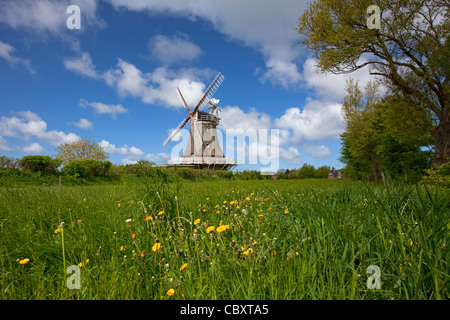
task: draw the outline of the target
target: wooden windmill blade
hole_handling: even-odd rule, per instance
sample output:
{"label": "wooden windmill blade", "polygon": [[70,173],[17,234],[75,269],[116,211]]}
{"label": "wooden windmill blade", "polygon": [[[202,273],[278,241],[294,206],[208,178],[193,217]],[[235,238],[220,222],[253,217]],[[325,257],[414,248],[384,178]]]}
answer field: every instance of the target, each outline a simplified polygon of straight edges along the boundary
{"label": "wooden windmill blade", "polygon": [[194,138],[194,142],[195,150],[197,151],[203,146],[202,137],[199,131],[194,118],[194,112],[191,112],[191,111],[188,105],[179,88],[177,87],[178,92],[189,114],[190,123],[193,128],[194,134],[193,132]]}
{"label": "wooden windmill blade", "polygon": [[219,72],[215,79],[213,81],[205,92],[202,98],[194,109],[193,113],[195,113],[198,109],[203,110],[203,109],[206,105],[213,97],[213,96],[223,81],[224,80],[224,76]]}
{"label": "wooden windmill blade", "polygon": [[179,124],[177,128],[173,131],[172,132],[169,136],[163,143],[163,149],[173,138],[184,126],[191,118],[189,115],[188,117]]}

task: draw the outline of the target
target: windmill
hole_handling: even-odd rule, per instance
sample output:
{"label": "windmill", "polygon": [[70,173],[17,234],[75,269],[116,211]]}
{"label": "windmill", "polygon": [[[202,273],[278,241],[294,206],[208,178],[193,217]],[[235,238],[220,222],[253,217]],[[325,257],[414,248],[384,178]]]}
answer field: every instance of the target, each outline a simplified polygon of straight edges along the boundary
{"label": "windmill", "polygon": [[[224,79],[223,75],[219,72],[196,105],[192,110],[188,105],[179,87],[177,87],[178,93],[188,113],[188,115],[168,137],[163,143],[163,148],[169,143],[188,122],[190,123],[190,133],[187,145],[181,158],[177,160],[172,159],[168,164],[185,166],[203,169],[219,166],[221,170],[228,169],[235,166],[237,162],[227,160],[224,155],[218,141],[216,127],[220,121],[218,114],[221,110],[217,105],[220,101],[213,98],[214,94],[222,83]],[[211,113],[202,110],[208,105]]]}

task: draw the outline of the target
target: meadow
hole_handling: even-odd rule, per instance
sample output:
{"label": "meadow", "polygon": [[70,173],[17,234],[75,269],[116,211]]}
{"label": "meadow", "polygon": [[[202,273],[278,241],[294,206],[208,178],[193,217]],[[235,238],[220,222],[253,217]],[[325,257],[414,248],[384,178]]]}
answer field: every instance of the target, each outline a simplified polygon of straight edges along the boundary
{"label": "meadow", "polygon": [[[260,299],[264,300],[307,299],[449,299],[449,246],[450,214],[449,191],[428,186],[389,182],[385,185],[343,180],[291,180],[174,182],[170,183],[148,179],[138,179],[125,183],[111,183],[74,186],[36,186],[4,187],[0,189],[0,249],[1,299],[108,299],[162,300],[181,299]],[[80,266],[81,281],[79,289],[69,289],[67,268],[72,265]],[[372,265],[379,266],[381,283],[379,289],[369,289],[367,269]]]}

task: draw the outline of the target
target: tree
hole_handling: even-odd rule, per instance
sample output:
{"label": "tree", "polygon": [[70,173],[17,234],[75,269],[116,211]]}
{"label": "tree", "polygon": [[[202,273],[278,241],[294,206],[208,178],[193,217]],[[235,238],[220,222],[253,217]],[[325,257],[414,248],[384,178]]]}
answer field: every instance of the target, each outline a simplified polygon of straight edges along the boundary
{"label": "tree", "polygon": [[407,135],[397,132],[397,126],[393,123],[385,109],[392,109],[391,103],[397,104],[391,96],[381,97],[378,93],[376,84],[369,82],[365,88],[364,92],[360,90],[358,84],[351,79],[347,83],[347,90],[348,94],[343,101],[343,114],[346,125],[346,131],[341,135],[342,143],[342,156],[340,160],[347,164],[346,175],[359,178],[370,173],[375,181],[379,180],[381,171],[387,173],[392,177],[403,176],[416,180],[431,165],[429,152],[422,151],[421,147],[426,146],[426,133],[419,131]]}
{"label": "tree", "polygon": [[65,166],[71,161],[78,160],[83,160],[90,159],[103,161],[108,159],[109,155],[102,147],[93,141],[86,139],[80,139],[70,143],[66,143],[59,145],[56,149],[57,155],[56,153],[55,158],[60,159]]}
{"label": "tree", "polygon": [[379,181],[381,165],[381,158],[378,152],[377,148],[382,131],[380,124],[380,114],[375,106],[379,101],[377,84],[369,81],[362,93],[357,83],[351,78],[347,83],[346,89],[349,94],[344,98],[342,110],[344,119],[346,123],[346,142],[350,152],[354,158],[360,159],[370,170],[375,181]]}
{"label": "tree", "polygon": [[[298,21],[298,32],[308,37],[303,43],[317,53],[318,66],[321,70],[338,74],[352,72],[369,65],[371,74],[380,77],[393,92],[397,92],[410,102],[410,106],[419,111],[426,110],[432,118],[423,118],[423,122],[432,121],[430,132],[434,138],[435,150],[433,167],[449,161],[450,151],[450,43],[448,39],[450,28],[450,2],[446,0],[316,0],[310,4]],[[381,9],[381,29],[369,29],[367,22],[367,8],[375,3]],[[407,111],[401,109],[397,111],[400,116],[408,117]]]}
{"label": "tree", "polygon": [[313,165],[311,165],[304,163],[302,167],[298,169],[297,173],[297,177],[300,179],[305,179],[314,178],[315,176],[315,169]]}

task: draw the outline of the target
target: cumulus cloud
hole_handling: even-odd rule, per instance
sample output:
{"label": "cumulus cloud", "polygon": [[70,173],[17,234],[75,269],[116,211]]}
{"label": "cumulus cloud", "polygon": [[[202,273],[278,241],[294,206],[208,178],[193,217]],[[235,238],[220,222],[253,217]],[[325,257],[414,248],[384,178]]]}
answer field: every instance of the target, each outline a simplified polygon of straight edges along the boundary
{"label": "cumulus cloud", "polygon": [[145,156],[145,159],[151,162],[158,163],[156,164],[162,163],[166,163],[171,159],[171,155],[166,153],[160,153],[154,154],[150,153]]}
{"label": "cumulus cloud", "polygon": [[54,35],[63,36],[67,30],[66,21],[69,16],[66,12],[68,6],[73,5],[77,5],[81,8],[81,26],[82,30],[92,27],[105,27],[106,23],[96,15],[98,4],[97,0],[23,0],[19,1],[11,0],[5,0],[0,7],[0,22],[5,24],[14,29],[23,29],[35,34],[39,34],[44,36],[49,34]]}
{"label": "cumulus cloud", "polygon": [[304,145],[303,148],[305,151],[306,152],[316,158],[323,158],[321,159],[328,158],[332,153],[328,146],[322,145]]}
{"label": "cumulus cloud", "polygon": [[161,62],[166,65],[170,65],[183,63],[190,62],[196,59],[202,52],[199,46],[189,40],[188,36],[184,34],[178,34],[171,37],[163,35],[158,35],[154,37],[149,41],[148,45],[151,55],[155,58]]}
{"label": "cumulus cloud", "polygon": [[15,112],[16,115],[11,117],[3,116],[0,119],[0,136],[7,137],[13,137],[21,139],[28,140],[33,137],[54,146],[68,142],[72,142],[80,139],[75,133],[66,133],[62,131],[52,130],[47,130],[47,123],[36,114],[30,111],[23,111],[21,112]]}
{"label": "cumulus cloud", "polygon": [[257,130],[262,129],[268,129],[271,127],[272,123],[271,117],[267,114],[258,112],[255,108],[252,108],[247,112],[236,106],[225,106],[220,114],[221,120],[220,125],[225,129],[247,129],[249,128]]}
{"label": "cumulus cloud", "polygon": [[318,100],[308,99],[307,103],[302,109],[295,107],[287,109],[281,117],[275,120],[275,125],[283,130],[284,144],[292,143],[297,144],[302,144],[306,140],[318,141],[328,139],[333,139],[337,140],[345,127],[341,111],[342,105],[338,103],[327,102]]}
{"label": "cumulus cloud", "polygon": [[[345,88],[347,80],[351,78],[359,82],[362,87],[374,78],[370,75],[367,67],[348,74],[340,74],[324,73],[317,68],[317,60],[313,58],[308,58],[303,65],[303,78],[307,86],[314,89],[322,98],[326,98],[328,100],[336,100],[334,101],[342,100],[346,94]],[[365,62],[364,60],[360,60],[359,65]]]}
{"label": "cumulus cloud", "polygon": [[14,67],[18,66],[22,66],[29,72],[34,75],[37,74],[37,73],[31,64],[29,60],[20,58],[15,56],[14,57],[15,48],[9,44],[8,44],[4,42],[0,41],[0,57],[6,60],[10,65]]}
{"label": "cumulus cloud", "polygon": [[79,56],[71,58],[64,59],[64,65],[66,69],[87,77],[97,79],[101,77],[96,70],[91,58],[90,54],[86,52],[82,52]]}
{"label": "cumulus cloud", "polygon": [[38,143],[33,143],[31,144],[26,146],[21,150],[24,152],[26,152],[32,154],[37,154],[45,152],[45,149]]}
{"label": "cumulus cloud", "polygon": [[88,129],[92,127],[93,125],[93,123],[88,120],[84,118],[80,118],[78,122],[70,122],[69,124],[75,125],[77,127],[83,129]]}
{"label": "cumulus cloud", "polygon": [[[110,116],[114,119],[118,118],[117,117],[117,114],[123,114],[128,112],[129,111],[120,104],[116,105],[112,105],[106,104],[99,102],[89,102],[83,99],[80,99],[79,104],[82,108],[90,107],[94,109],[95,113],[102,114],[106,114]],[[85,119],[81,119],[79,120],[81,121],[83,120],[83,124],[86,125],[91,126],[92,124],[89,125],[90,122]]]}
{"label": "cumulus cloud", "polygon": [[182,0],[167,1],[151,0],[145,1],[139,0],[108,0],[117,9],[126,8],[130,10],[152,14],[161,12],[186,17],[190,19],[202,19],[211,22],[216,31],[225,35],[230,39],[248,47],[254,48],[260,52],[265,62],[266,69],[259,72],[262,80],[281,84],[285,86],[296,84],[302,76],[294,64],[303,54],[300,44],[302,37],[292,29],[296,26],[296,21],[306,7],[306,1],[290,0],[285,0],[281,3],[273,0],[259,0],[256,5],[253,1],[229,0],[225,1],[215,0],[188,1]]}
{"label": "cumulus cloud", "polygon": [[127,147],[129,146],[125,145],[121,147],[117,147],[113,144],[110,143],[110,142],[103,139],[99,144],[99,146],[103,148],[106,152],[113,154],[125,155],[129,156],[140,157],[144,155],[144,152],[138,148],[133,146],[131,147]]}
{"label": "cumulus cloud", "polygon": [[108,70],[104,76],[107,83],[116,88],[120,95],[130,95],[137,98],[140,98],[142,102],[147,104],[160,103],[166,106],[178,108],[182,108],[183,104],[179,96],[175,94],[177,87],[180,87],[187,101],[196,103],[202,96],[206,86],[198,79],[204,76],[205,70],[189,69],[181,69],[176,72],[164,67],[157,68],[151,72],[144,73],[132,64],[119,58],[116,66]]}
{"label": "cumulus cloud", "polygon": [[0,136],[0,151],[3,151],[10,152],[14,151],[14,149],[10,147],[9,147],[7,142],[4,138]]}

